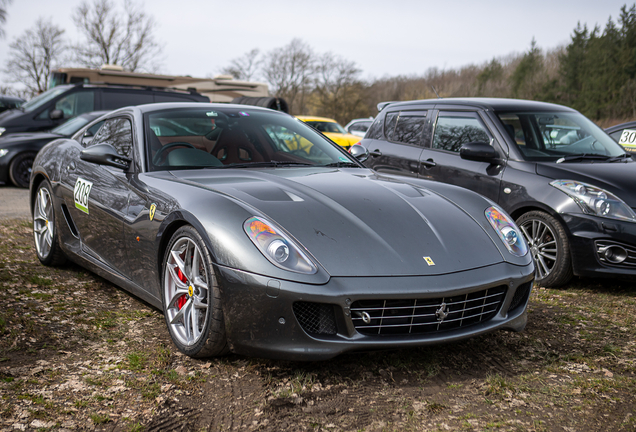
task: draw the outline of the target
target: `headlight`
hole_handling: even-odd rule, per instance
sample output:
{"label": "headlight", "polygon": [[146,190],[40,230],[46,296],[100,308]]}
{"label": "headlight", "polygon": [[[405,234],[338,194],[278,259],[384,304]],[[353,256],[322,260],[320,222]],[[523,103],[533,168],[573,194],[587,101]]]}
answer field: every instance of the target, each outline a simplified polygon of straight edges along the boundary
{"label": "headlight", "polygon": [[515,223],[503,210],[496,206],[492,206],[485,210],[485,216],[495,231],[496,231],[506,247],[511,254],[521,257],[526,255],[528,251],[528,248],[525,240],[520,230]]}
{"label": "headlight", "polygon": [[549,184],[562,191],[571,197],[579,206],[584,213],[612,219],[624,220],[636,222],[636,215],[632,209],[624,202],[619,198],[613,194],[600,188],[582,182],[567,180],[555,180]]}
{"label": "headlight", "polygon": [[317,272],[317,267],[301,249],[300,247],[271,222],[261,217],[251,217],[244,222],[244,229],[248,236],[266,258],[275,265],[280,268],[298,273],[313,274]]}
{"label": "headlight", "polygon": [[2,157],[6,155],[9,151],[8,149],[0,149],[0,157]]}
{"label": "headlight", "polygon": [[2,127],[0,127],[0,135],[2,135],[6,130],[6,128]]}

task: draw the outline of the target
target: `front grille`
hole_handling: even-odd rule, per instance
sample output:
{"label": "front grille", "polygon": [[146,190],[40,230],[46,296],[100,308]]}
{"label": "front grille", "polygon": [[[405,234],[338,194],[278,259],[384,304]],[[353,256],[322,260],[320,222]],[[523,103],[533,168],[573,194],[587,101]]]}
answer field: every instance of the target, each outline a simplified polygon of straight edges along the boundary
{"label": "front grille", "polygon": [[512,301],[508,310],[509,313],[518,307],[524,305],[528,298],[532,287],[533,281],[524,284],[518,287],[513,297]]}
{"label": "front grille", "polygon": [[353,303],[351,307],[351,315],[354,326],[358,332],[367,335],[400,335],[433,333],[467,327],[491,319],[499,310],[506,293],[506,286],[500,286],[480,291],[449,297],[434,298],[387,300],[360,300]]}
{"label": "front grille", "polygon": [[[595,244],[598,257],[601,262],[606,265],[631,268],[636,267],[636,248],[632,246],[621,243],[609,241],[595,241]],[[609,261],[606,257],[605,252],[606,249],[613,246],[617,246],[623,248],[627,253],[627,258],[622,262],[617,264]]]}
{"label": "front grille", "polygon": [[334,309],[333,305],[309,302],[297,302],[293,304],[294,314],[304,331],[310,334],[323,334],[332,335],[337,333]]}

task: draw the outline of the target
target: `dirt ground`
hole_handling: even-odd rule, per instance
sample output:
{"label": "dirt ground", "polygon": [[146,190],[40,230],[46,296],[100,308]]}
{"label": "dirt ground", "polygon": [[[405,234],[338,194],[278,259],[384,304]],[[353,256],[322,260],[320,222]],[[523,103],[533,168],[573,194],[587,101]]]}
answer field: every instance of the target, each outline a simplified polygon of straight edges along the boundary
{"label": "dirt ground", "polygon": [[529,325],[522,333],[498,332],[458,343],[429,348],[348,354],[327,362],[301,363],[266,360],[233,355],[201,361],[182,356],[171,343],[161,313],[97,276],[70,264],[57,270],[40,265],[33,251],[30,222],[6,219],[0,223],[0,430],[58,430],[161,431],[167,430],[364,431],[636,431],[636,281],[577,280],[566,288],[557,290],[534,287],[529,307]]}

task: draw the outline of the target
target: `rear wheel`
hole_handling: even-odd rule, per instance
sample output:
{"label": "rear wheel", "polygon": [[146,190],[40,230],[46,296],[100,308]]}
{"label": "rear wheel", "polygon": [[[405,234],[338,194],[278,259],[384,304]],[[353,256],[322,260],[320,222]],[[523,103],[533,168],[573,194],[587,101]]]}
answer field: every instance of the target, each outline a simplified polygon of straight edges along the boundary
{"label": "rear wheel", "polygon": [[556,218],[542,211],[531,211],[522,215],[517,222],[527,241],[535,264],[535,280],[538,285],[546,287],[554,287],[563,285],[570,281],[573,275],[568,238],[564,228]]}
{"label": "rear wheel", "polygon": [[164,314],[170,335],[177,348],[185,354],[192,357],[205,357],[222,355],[229,351],[227,344],[219,289],[209,252],[202,238],[192,226],[185,226],[178,229],[171,239],[164,258],[162,289]]}
{"label": "rear wheel", "polygon": [[67,260],[59,245],[55,220],[55,211],[52,191],[48,182],[44,180],[38,186],[33,207],[33,227],[35,247],[37,256],[42,264],[52,266],[62,264]]}
{"label": "rear wheel", "polygon": [[20,154],[13,159],[10,165],[9,172],[10,179],[15,186],[25,188],[29,187],[31,172],[36,153],[32,152],[26,152]]}

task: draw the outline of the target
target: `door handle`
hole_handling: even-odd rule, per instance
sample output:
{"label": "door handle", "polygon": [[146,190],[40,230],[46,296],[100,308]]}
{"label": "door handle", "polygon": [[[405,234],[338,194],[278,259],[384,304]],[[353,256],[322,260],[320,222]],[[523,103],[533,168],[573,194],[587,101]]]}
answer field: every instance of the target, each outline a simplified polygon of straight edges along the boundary
{"label": "door handle", "polygon": [[368,153],[370,154],[368,155],[375,157],[383,156],[382,155],[381,150],[377,149]]}
{"label": "door handle", "polygon": [[427,168],[431,168],[436,166],[436,163],[432,160],[434,159],[429,158],[428,160],[422,160],[421,163]]}

